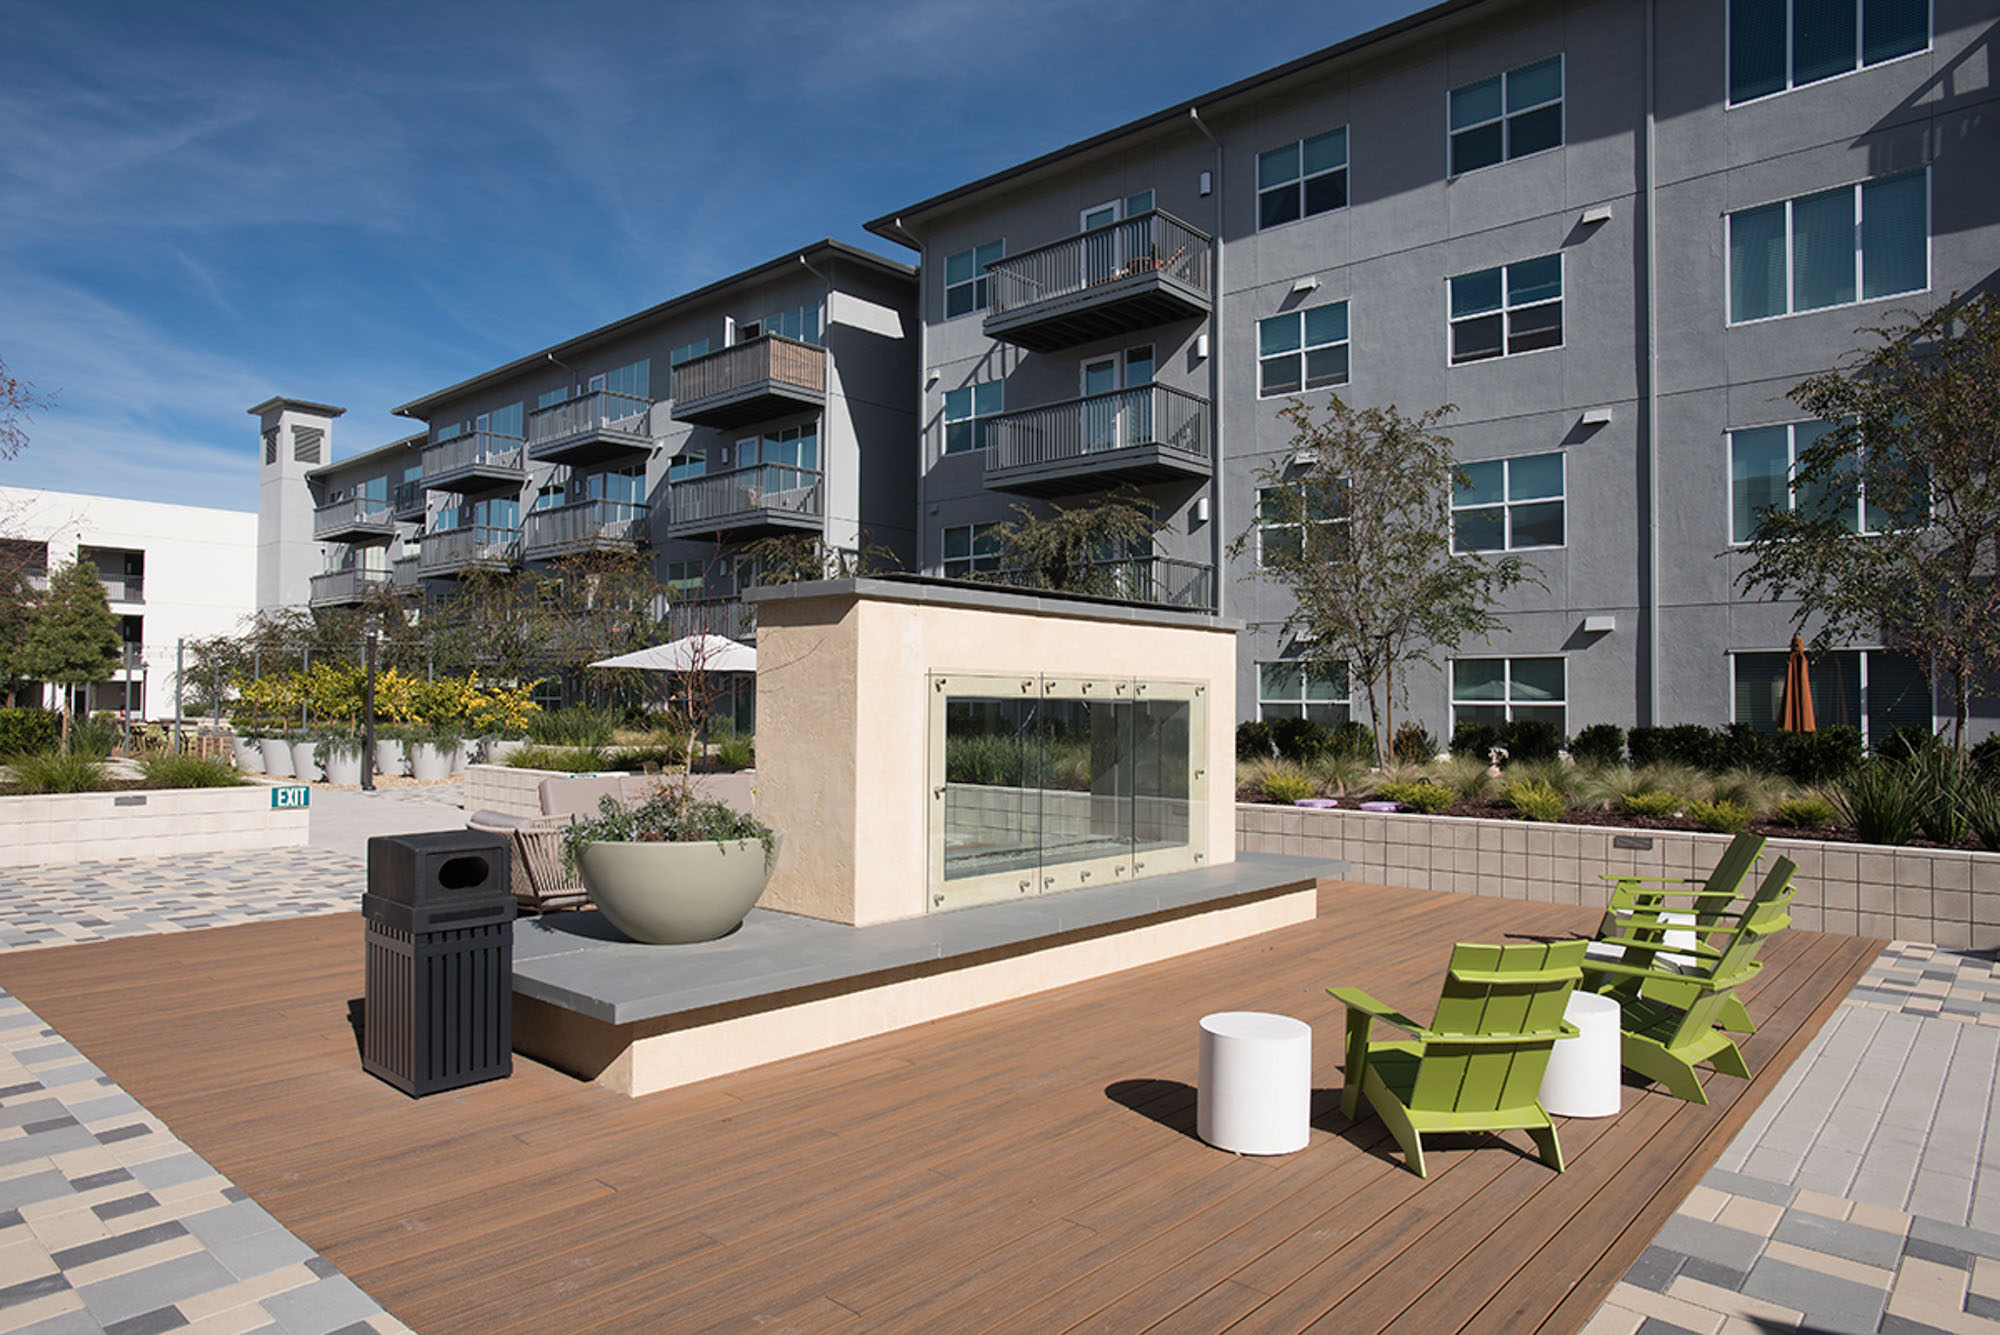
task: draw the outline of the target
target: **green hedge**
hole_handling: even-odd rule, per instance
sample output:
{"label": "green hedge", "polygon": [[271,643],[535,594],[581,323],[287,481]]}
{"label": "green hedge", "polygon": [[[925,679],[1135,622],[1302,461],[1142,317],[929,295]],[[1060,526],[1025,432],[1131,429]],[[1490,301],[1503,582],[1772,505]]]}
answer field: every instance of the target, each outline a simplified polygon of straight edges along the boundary
{"label": "green hedge", "polygon": [[60,732],[58,717],[53,711],[37,708],[0,708],[0,756],[19,754],[39,754],[56,750],[59,744]]}

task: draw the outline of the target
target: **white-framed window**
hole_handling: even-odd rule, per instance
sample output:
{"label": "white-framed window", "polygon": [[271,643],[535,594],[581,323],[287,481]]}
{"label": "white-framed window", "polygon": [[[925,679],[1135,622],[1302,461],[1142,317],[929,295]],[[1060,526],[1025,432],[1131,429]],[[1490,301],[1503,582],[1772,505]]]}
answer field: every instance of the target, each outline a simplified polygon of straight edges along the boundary
{"label": "white-framed window", "polygon": [[[1841,725],[1861,727],[1865,742],[1878,743],[1898,728],[1915,725],[1935,731],[1936,721],[1931,688],[1918,659],[1906,653],[1884,649],[1845,649],[1812,656],[1808,673],[1816,728]],[[1733,685],[1733,722],[1745,722],[1765,732],[1775,731],[1782,706],[1788,652],[1784,650],[1735,651],[1730,654]]]}
{"label": "white-framed window", "polygon": [[1560,252],[1449,278],[1450,361],[1453,365],[1561,346],[1563,342],[1563,261]]}
{"label": "white-framed window", "polygon": [[1003,257],[1005,252],[1004,240],[996,240],[946,256],[945,265],[945,317],[950,318],[987,308],[988,300],[987,266]]}
{"label": "white-framed window", "polygon": [[[1299,559],[1305,554],[1308,529],[1323,529],[1323,536],[1331,536],[1333,527],[1346,522],[1340,511],[1343,503],[1344,483],[1330,489],[1324,486],[1293,482],[1257,489],[1258,563],[1260,567],[1269,566],[1274,559]],[[1321,544],[1315,541],[1314,550],[1321,550]]]}
{"label": "white-framed window", "polygon": [[1730,0],[1728,30],[1728,100],[1733,106],[1928,49],[1930,42],[1930,8],[1928,0]]}
{"label": "white-framed window", "polygon": [[1454,485],[1452,503],[1454,551],[1477,552],[1562,547],[1566,540],[1566,492],[1565,457],[1560,451],[1542,454],[1458,464],[1463,480]]}
{"label": "white-framed window", "polygon": [[1128,195],[1121,200],[1112,200],[1080,211],[1080,231],[1089,231],[1149,212],[1154,209],[1154,191],[1148,189]]}
{"label": "white-framed window", "polygon": [[1919,169],[1731,213],[1727,218],[1731,323],[1741,323],[1924,290],[1929,286],[1929,198],[1927,169]]}
{"label": "white-framed window", "polygon": [[1865,470],[1853,465],[1807,489],[1793,484],[1799,458],[1837,425],[1815,420],[1743,429],[1729,432],[1730,540],[1734,545],[1750,542],[1763,515],[1769,510],[1803,510],[1814,513],[1830,507],[1848,532],[1881,533],[1921,525],[1929,514],[1899,515],[1868,499]]}
{"label": "white-framed window", "polygon": [[1303,390],[1348,384],[1350,367],[1348,302],[1344,300],[1288,312],[1257,321],[1260,398],[1297,393]]}
{"label": "white-framed window", "polygon": [[1450,91],[1448,96],[1449,174],[1453,176],[1560,146],[1564,143],[1563,58],[1560,54]]}
{"label": "white-framed window", "polygon": [[1531,719],[1546,721],[1566,736],[1566,661],[1562,656],[1527,657],[1455,658],[1451,661],[1451,697],[1454,729],[1459,721],[1498,723]]}
{"label": "white-framed window", "polygon": [[977,572],[998,571],[1000,564],[1000,545],[997,535],[998,523],[981,523],[968,525],[946,526],[942,532],[942,574],[948,578],[968,578]]}
{"label": "white-framed window", "polygon": [[1311,667],[1295,661],[1258,661],[1258,719],[1303,718],[1335,729],[1351,719],[1348,672],[1344,663],[1326,667]]}
{"label": "white-framed window", "polygon": [[670,366],[677,366],[707,354],[710,350],[710,341],[706,337],[670,350],[669,356]]}
{"label": "white-framed window", "polygon": [[1002,411],[1004,398],[1004,381],[994,380],[964,386],[946,392],[944,399],[944,454],[955,454],[983,450],[987,444],[988,419]]}
{"label": "white-framed window", "polygon": [[1262,230],[1345,207],[1348,201],[1348,129],[1343,126],[1257,154],[1258,228]]}

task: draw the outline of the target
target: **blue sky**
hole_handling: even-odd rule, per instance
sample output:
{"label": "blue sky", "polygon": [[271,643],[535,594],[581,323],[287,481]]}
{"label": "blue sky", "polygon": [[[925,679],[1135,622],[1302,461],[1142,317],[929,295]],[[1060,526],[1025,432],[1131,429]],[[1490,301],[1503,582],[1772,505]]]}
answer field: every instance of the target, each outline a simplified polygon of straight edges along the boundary
{"label": "blue sky", "polygon": [[826,235],[911,258],[860,228],[871,217],[1350,36],[1420,7],[1408,0],[1304,4],[1254,0],[1022,0],[1006,5],[960,0],[657,0],[653,3],[99,3],[93,0],[0,0],[0,361],[60,400],[30,426],[30,448],[0,466],[2,484],[254,509],[253,404],[275,393],[343,405],[335,451],[342,457],[410,432],[392,406]]}

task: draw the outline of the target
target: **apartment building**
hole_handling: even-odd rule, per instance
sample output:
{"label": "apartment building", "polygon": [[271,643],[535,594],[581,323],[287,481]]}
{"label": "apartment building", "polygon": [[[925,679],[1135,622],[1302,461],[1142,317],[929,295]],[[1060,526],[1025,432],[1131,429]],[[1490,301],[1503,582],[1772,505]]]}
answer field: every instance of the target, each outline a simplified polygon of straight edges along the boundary
{"label": "apartment building", "polygon": [[781,534],[807,535],[840,552],[883,551],[902,564],[915,561],[914,269],[828,239],[399,406],[396,412],[425,424],[422,432],[334,463],[323,454],[340,408],[278,398],[258,406],[269,502],[259,586],[260,607],[365,603],[386,588],[442,591],[471,571],[544,564],[589,551],[647,550],[691,626],[749,635],[737,594],[757,578],[756,541]]}
{"label": "apartment building", "polygon": [[[1341,676],[1306,673],[1280,633],[1288,595],[1256,577],[1256,549],[1286,535],[1259,529],[1259,473],[1292,449],[1278,410],[1294,395],[1418,411],[1445,403],[1466,482],[1453,495],[1455,544],[1531,558],[1542,581],[1506,597],[1503,631],[1408,680],[1414,716],[1442,735],[1459,719],[1547,718],[1569,733],[1589,723],[1772,721],[1792,609],[1741,594],[1742,546],[1759,507],[1790,503],[1789,465],[1813,430],[1784,392],[1869,341],[1860,329],[1992,283],[2000,253],[2000,140],[1992,78],[1992,0],[1684,0],[1458,0],[874,219],[868,229],[917,253],[921,275],[919,566],[957,576],[997,566],[991,527],[1019,506],[1135,488],[1165,525],[1153,552],[1116,554],[1137,596],[1211,608],[1250,627],[1240,640],[1239,717],[1364,715]],[[1930,689],[1907,658],[1861,641],[1820,666],[1820,718],[1884,729],[1935,717]],[[1247,530],[1258,540],[1234,560],[1228,542]],[[1857,529],[1881,520],[1858,505]]]}
{"label": "apartment building", "polygon": [[[46,589],[49,571],[73,559],[96,569],[124,644],[124,662],[110,680],[88,686],[83,701],[86,709],[129,712],[136,718],[169,718],[173,715],[177,644],[183,639],[235,633],[254,609],[253,554],[258,536],[258,519],[249,512],[34,489],[0,487],[0,562],[7,571],[24,574],[31,586]],[[54,703],[53,689],[44,692],[45,702]]]}

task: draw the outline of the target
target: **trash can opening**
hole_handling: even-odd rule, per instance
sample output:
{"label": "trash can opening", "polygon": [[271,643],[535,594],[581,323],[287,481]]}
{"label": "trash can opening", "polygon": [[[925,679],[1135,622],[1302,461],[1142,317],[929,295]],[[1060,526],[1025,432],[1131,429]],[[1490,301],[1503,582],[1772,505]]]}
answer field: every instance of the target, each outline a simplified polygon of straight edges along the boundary
{"label": "trash can opening", "polygon": [[445,860],[438,870],[438,880],[443,887],[454,890],[475,887],[486,883],[491,868],[485,859],[471,856],[461,856]]}

